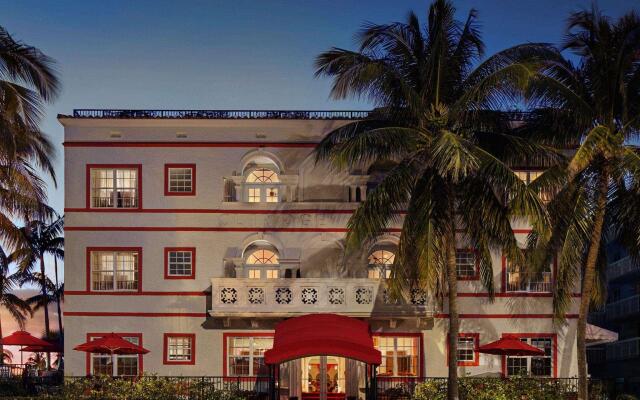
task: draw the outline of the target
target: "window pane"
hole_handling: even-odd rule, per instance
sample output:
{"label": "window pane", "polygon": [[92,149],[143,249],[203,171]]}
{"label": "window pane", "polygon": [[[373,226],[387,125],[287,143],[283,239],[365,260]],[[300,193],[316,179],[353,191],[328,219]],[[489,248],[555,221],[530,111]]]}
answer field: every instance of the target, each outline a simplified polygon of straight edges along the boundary
{"label": "window pane", "polygon": [[248,278],[251,279],[261,279],[261,270],[259,269],[249,269],[248,272]]}
{"label": "window pane", "polygon": [[192,168],[189,167],[185,168],[168,168],[169,180],[169,192],[176,193],[190,193],[193,191],[192,182]]}
{"label": "window pane", "polygon": [[123,208],[134,208],[138,206],[137,192],[138,188],[138,173],[137,169],[91,169],[91,186],[90,190],[91,196],[91,207],[96,208],[108,208],[112,207]]}
{"label": "window pane", "polygon": [[266,191],[266,201],[269,202],[278,202],[278,188],[268,188]]}
{"label": "window pane", "polygon": [[92,375],[107,375],[111,376],[113,373],[113,367],[112,360],[111,356],[107,355],[97,354],[91,354],[92,364]]}
{"label": "window pane", "polygon": [[259,188],[248,188],[248,201],[251,202],[261,202],[261,189]]}
{"label": "window pane", "polygon": [[121,208],[133,208],[137,207],[137,169],[116,169],[116,207]]}
{"label": "window pane", "polygon": [[472,337],[458,337],[458,361],[469,362],[475,362],[475,339]]}
{"label": "window pane", "polygon": [[109,169],[91,169],[91,207],[98,208],[113,207],[113,170]]}
{"label": "window pane", "polygon": [[470,278],[476,276],[476,257],[475,252],[471,251],[463,250],[456,250],[456,269],[458,278]]}
{"label": "window pane", "polygon": [[268,371],[264,362],[264,352],[273,347],[273,338],[267,337],[263,338],[243,337],[232,337],[228,339],[228,366],[231,375],[250,376],[268,375]]}
{"label": "window pane", "polygon": [[170,276],[190,276],[192,273],[192,251],[170,251],[168,256],[169,262],[168,268]]}
{"label": "window pane", "polygon": [[116,355],[117,361],[117,376],[138,376],[138,355]]}
{"label": "window pane", "polygon": [[277,279],[279,275],[279,270],[275,269],[270,269],[266,270],[266,278],[269,279]]}
{"label": "window pane", "polygon": [[374,347],[381,352],[382,358],[382,362],[379,368],[379,376],[417,376],[419,358],[418,338],[412,337],[399,337],[383,336],[385,337],[374,336]]}
{"label": "window pane", "polygon": [[92,278],[92,290],[114,290],[114,253],[110,252],[91,252]]}
{"label": "window pane", "polygon": [[265,168],[258,168],[250,173],[247,177],[246,182],[249,183],[275,183],[279,182],[278,175],[273,171],[269,169]]}
{"label": "window pane", "polygon": [[247,264],[252,264],[256,265],[260,264],[275,265],[279,264],[279,259],[278,255],[274,252],[270,250],[266,249],[258,249],[251,253],[247,258],[245,262]]}
{"label": "window pane", "polygon": [[116,269],[116,288],[119,290],[137,290],[138,286],[138,254],[134,252],[119,252],[115,254],[117,258]]}
{"label": "window pane", "polygon": [[528,370],[527,367],[527,357],[507,357],[507,375],[527,375]]}
{"label": "window pane", "polygon": [[525,275],[525,270],[522,266],[507,260],[507,291],[543,292],[550,292],[552,289],[552,266],[550,263],[546,269],[533,276],[529,276],[529,280]]}
{"label": "window pane", "polygon": [[179,337],[168,337],[168,360],[173,361],[190,361],[192,356],[192,337]]}

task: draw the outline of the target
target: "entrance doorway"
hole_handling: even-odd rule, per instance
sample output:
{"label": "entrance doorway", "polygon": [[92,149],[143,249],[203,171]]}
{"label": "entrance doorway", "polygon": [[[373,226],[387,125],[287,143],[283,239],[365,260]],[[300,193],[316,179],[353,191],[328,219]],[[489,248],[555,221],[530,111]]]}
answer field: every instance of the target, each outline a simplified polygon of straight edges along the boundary
{"label": "entrance doorway", "polygon": [[306,357],[301,359],[302,400],[341,400],[345,399],[346,387],[346,362],[344,358],[332,356],[315,356],[311,357]]}

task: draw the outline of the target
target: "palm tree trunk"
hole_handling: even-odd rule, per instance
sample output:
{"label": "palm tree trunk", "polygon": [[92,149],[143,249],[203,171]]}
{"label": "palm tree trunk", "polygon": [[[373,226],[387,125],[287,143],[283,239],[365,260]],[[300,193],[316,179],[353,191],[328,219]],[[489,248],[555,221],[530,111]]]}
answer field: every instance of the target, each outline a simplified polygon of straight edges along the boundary
{"label": "palm tree trunk", "polygon": [[[454,206],[450,206],[450,217],[453,222],[446,243],[447,248],[446,252],[446,275],[448,290],[448,311],[449,315],[448,354],[448,400],[459,400],[459,395],[457,357],[459,326],[460,325],[457,303],[457,282],[456,259],[456,240],[455,217]],[[455,201],[454,196],[451,196],[451,202]]]}
{"label": "palm tree trunk", "polygon": [[581,296],[577,326],[577,351],[578,373],[578,400],[588,400],[588,376],[586,356],[586,330],[587,320],[594,282],[596,275],[596,264],[600,248],[602,232],[605,216],[607,197],[609,176],[608,171],[605,166],[600,177],[598,192],[597,207],[586,262],[582,286]]}
{"label": "palm tree trunk", "polygon": [[[3,345],[0,340],[0,365],[4,365],[4,350]],[[0,338],[4,337],[3,336],[2,327],[1,317],[0,319]]]}
{"label": "palm tree trunk", "polygon": [[[56,300],[57,306],[57,310],[59,329],[59,335],[62,335],[63,331],[62,319],[61,308],[60,299],[59,296]],[[54,263],[55,279],[56,291],[59,287],[58,274],[57,257],[54,256]]]}
{"label": "palm tree trunk", "polygon": [[[43,297],[44,312],[45,324],[45,335],[48,340],[50,336],[49,315],[47,296],[47,291],[46,282],[45,267],[44,258],[41,254],[40,259],[41,285],[41,289]],[[47,353],[47,369],[51,368],[50,367],[50,353]]]}

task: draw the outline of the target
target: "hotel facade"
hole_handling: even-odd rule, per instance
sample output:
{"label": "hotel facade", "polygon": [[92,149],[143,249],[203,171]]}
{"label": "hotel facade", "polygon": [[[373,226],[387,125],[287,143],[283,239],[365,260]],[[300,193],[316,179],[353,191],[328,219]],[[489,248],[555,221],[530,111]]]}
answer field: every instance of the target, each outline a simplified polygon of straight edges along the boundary
{"label": "hotel facade", "polygon": [[[280,365],[280,380],[291,396],[361,397],[365,364],[348,357],[348,347],[338,345],[353,321],[366,325],[381,356],[377,380],[447,376],[448,309],[424,292],[415,290],[400,301],[388,297],[384,283],[393,266],[400,226],[391,226],[387,233],[355,254],[345,254],[343,246],[347,220],[380,178],[377,170],[337,171],[314,160],[314,146],[333,129],[365,117],[367,112],[75,110],[73,114],[57,117],[65,130],[65,374],[76,376],[101,373],[128,375],[146,373],[167,376],[221,376],[251,379],[266,375],[265,352],[273,346],[275,335],[297,317],[303,318],[317,349],[337,344],[330,354],[293,354]],[[497,250],[492,253],[497,296],[492,303],[480,282],[474,250],[461,241],[457,250],[458,291],[461,322],[458,349],[459,376],[490,374],[528,374],[547,377],[572,377],[577,375],[575,343],[577,295],[564,326],[553,325],[551,293],[555,266],[528,282]],[[149,350],[149,354],[128,356],[89,355],[73,350],[74,346],[109,332],[119,333]],[[478,353],[478,346],[498,339],[511,333],[545,352],[537,357],[502,357]],[[514,231],[524,244],[528,227],[514,223]],[[534,180],[538,171],[517,170],[522,179]]]}

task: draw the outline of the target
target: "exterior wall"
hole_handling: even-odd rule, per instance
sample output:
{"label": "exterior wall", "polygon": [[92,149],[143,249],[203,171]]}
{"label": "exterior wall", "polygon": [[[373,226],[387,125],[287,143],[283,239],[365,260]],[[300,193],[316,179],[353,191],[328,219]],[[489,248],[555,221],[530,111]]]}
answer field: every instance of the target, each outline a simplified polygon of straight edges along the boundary
{"label": "exterior wall", "polygon": [[[144,358],[144,371],[164,375],[223,375],[223,332],[270,331],[275,321],[258,318],[235,318],[227,328],[220,318],[212,318],[211,279],[229,275],[224,261],[238,256],[246,245],[258,239],[270,241],[283,255],[297,259],[303,277],[338,279],[348,277],[366,278],[366,249],[341,267],[341,241],[346,231],[346,223],[357,203],[347,203],[346,183],[352,178],[315,163],[312,147],[324,134],[347,121],[263,120],[114,120],[61,118],[65,129],[65,199],[66,203],[65,322],[66,372],[71,375],[86,374],[85,355],[71,349],[86,340],[87,332],[112,332],[141,333],[144,347],[151,351]],[[496,298],[492,303],[478,280],[459,281],[461,332],[480,333],[480,344],[498,339],[503,333],[554,333],[550,295],[503,293],[503,256],[496,250],[493,255]],[[297,176],[297,202],[263,203],[223,202],[223,178],[241,174],[244,162],[257,154],[273,158],[280,166],[284,175]],[[87,164],[135,164],[141,166],[142,210],[93,210],[87,208]],[[96,293],[89,290],[87,272],[87,247],[140,247],[142,251],[141,286],[137,293]],[[428,376],[446,376],[447,309],[434,304],[434,318],[427,318],[426,327],[418,328],[418,315],[408,319],[398,314],[399,324],[393,329],[388,319],[370,318],[373,332],[423,332],[424,373]],[[196,365],[163,365],[163,339],[164,333],[196,333]],[[164,279],[164,247],[196,247],[196,266],[195,279]],[[164,165],[173,164],[196,164],[196,196],[166,196],[164,192]],[[575,323],[576,303],[570,312],[568,323],[557,334],[557,376],[576,376],[575,353]],[[460,367],[460,374],[475,374],[502,370],[500,357],[482,355],[478,367]],[[527,232],[525,224],[513,223],[523,243]],[[390,228],[391,239],[398,234],[398,226]],[[308,312],[323,311],[310,306]],[[176,133],[187,137],[178,139]]]}

